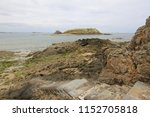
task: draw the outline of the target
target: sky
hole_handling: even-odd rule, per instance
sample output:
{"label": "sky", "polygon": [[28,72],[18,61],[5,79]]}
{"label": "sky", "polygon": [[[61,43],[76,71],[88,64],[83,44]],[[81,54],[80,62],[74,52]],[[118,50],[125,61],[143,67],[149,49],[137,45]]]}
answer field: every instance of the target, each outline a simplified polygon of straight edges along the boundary
{"label": "sky", "polygon": [[131,33],[135,32],[137,28],[145,23],[145,19],[150,15],[150,0],[0,0],[0,32],[55,32],[55,30],[66,31],[64,30],[75,28],[96,28],[102,32],[114,32],[127,33]]}

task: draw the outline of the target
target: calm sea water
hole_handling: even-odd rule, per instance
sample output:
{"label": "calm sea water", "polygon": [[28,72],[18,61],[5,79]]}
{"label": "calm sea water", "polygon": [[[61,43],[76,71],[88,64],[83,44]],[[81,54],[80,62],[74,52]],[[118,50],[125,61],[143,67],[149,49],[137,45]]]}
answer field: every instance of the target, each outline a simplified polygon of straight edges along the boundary
{"label": "calm sea water", "polygon": [[119,40],[130,40],[132,38],[133,34],[131,33],[114,33],[111,35],[52,35],[49,33],[0,33],[0,52],[1,50],[10,51],[35,51],[44,49],[50,45],[54,43],[64,42],[69,41],[75,41],[79,39],[93,38],[108,39],[115,39],[117,38]]}

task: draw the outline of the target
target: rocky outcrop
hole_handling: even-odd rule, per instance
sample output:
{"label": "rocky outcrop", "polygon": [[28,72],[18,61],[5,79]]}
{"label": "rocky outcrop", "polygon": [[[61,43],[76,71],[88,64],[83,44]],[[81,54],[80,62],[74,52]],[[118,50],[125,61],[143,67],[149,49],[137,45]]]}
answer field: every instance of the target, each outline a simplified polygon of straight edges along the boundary
{"label": "rocky outcrop", "polygon": [[138,29],[135,34],[132,40],[131,41],[130,45],[131,49],[136,49],[134,50],[141,49],[146,46],[145,45],[145,44],[150,43],[150,15],[148,19],[147,17],[146,24],[145,25],[139,28]]}
{"label": "rocky outcrop", "polygon": [[58,30],[57,30],[53,33],[56,34],[62,34],[62,32]]}
{"label": "rocky outcrop", "polygon": [[106,56],[107,60],[106,65],[102,71],[100,75],[100,81],[103,81],[103,79],[106,83],[107,79],[109,83],[119,83],[119,84],[123,83],[128,84],[133,83],[139,80],[146,82],[149,82],[150,78],[150,37],[150,17],[146,20],[146,24],[138,29],[135,34],[128,46],[126,45],[119,49],[113,49],[113,50],[110,48],[105,51]]}
{"label": "rocky outcrop", "polygon": [[131,41],[130,43],[131,51],[133,54],[133,60],[135,65],[136,71],[137,75],[136,73],[136,78],[138,78],[142,80],[149,79],[150,79],[150,71],[149,73],[150,69],[150,16],[149,16],[146,21],[146,24],[138,29],[135,34],[135,35]]}
{"label": "rocky outcrop", "polygon": [[36,67],[36,69],[32,67],[27,70],[28,71],[30,79],[32,77],[45,76],[49,75],[49,79],[58,80],[75,79],[81,77],[92,78],[96,78],[100,75],[99,74],[105,65],[105,57],[103,53],[105,51],[106,47],[110,48],[118,48],[119,44],[113,43],[112,42],[108,40],[92,39],[82,39],[84,40],[79,40],[75,42],[70,42],[62,43],[51,46],[43,51],[38,53],[34,54],[32,59],[31,59],[25,64],[30,65],[32,65],[31,64]]}
{"label": "rocky outcrop", "polygon": [[106,66],[105,66],[100,74],[99,78],[100,82],[104,82],[103,81],[106,83],[107,82],[109,84],[121,84],[119,85],[126,84],[130,84],[133,79],[134,74],[135,72],[135,68],[134,63],[132,59],[132,54],[125,49],[126,48],[122,49],[121,48],[119,49],[109,49],[105,51],[106,57]]}
{"label": "rocky outcrop", "polygon": [[85,35],[88,34],[86,35],[95,34],[101,34],[100,31],[96,30],[98,29],[92,28],[82,28],[80,29],[73,29],[65,31],[63,34],[74,34],[81,35]]}

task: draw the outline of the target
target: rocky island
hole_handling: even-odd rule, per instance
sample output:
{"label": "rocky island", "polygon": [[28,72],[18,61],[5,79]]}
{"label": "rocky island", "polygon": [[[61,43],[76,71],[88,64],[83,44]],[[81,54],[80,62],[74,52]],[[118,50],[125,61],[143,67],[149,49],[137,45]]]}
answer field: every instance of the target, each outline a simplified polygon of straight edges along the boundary
{"label": "rocky island", "polygon": [[[12,64],[2,70],[0,77],[1,82],[0,87],[0,99],[77,99],[81,100],[104,99],[109,99],[113,100],[118,99],[120,100],[125,99],[150,99],[150,34],[150,17],[146,20],[146,24],[138,29],[130,42],[116,42],[108,40],[96,39],[84,39],[73,42],[65,42],[57,44],[54,44],[46,49],[45,50],[29,54],[25,60],[18,63],[23,67],[18,67],[14,69],[8,70],[9,68],[14,66],[16,64]],[[94,29],[90,30],[85,30],[81,29],[79,30],[71,30],[64,32],[67,34],[100,34],[100,32]]]}
{"label": "rocky island", "polygon": [[103,34],[95,28],[80,28],[78,29],[71,29],[64,32],[62,33],[65,34],[70,34],[83,35],[88,35],[99,34]]}

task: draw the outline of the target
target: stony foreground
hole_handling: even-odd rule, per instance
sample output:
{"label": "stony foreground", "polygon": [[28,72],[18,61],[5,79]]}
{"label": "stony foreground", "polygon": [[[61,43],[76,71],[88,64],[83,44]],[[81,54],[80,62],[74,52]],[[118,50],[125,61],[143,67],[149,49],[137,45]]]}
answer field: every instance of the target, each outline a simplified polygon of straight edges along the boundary
{"label": "stony foreground", "polygon": [[93,39],[85,39],[79,40],[75,42],[67,42],[58,44],[54,44],[48,48],[41,52],[32,53],[27,56],[29,59],[22,61],[20,64],[21,67],[14,68],[10,71],[9,69],[9,75],[11,72],[11,78],[4,74],[4,70],[1,76],[2,81],[0,85],[0,98],[3,99],[88,99],[86,100],[93,99],[150,99],[150,95],[149,91],[150,87],[150,17],[146,20],[146,24],[138,29],[133,38],[130,42],[114,42],[109,40]]}
{"label": "stony foreground", "polygon": [[109,85],[105,83],[97,84],[96,84],[93,82],[89,82],[88,80],[84,79],[79,79],[63,81],[56,81],[56,82],[41,80],[39,77],[38,79],[34,79],[27,82],[16,90],[10,90],[9,99],[67,99],[86,100],[119,100],[123,99],[127,100],[130,99],[134,100],[141,99],[150,99],[150,94],[149,96],[150,91],[150,87],[148,84],[140,82],[139,81],[135,83],[136,84],[131,87],[132,86],[122,85],[124,86],[116,85]]}

